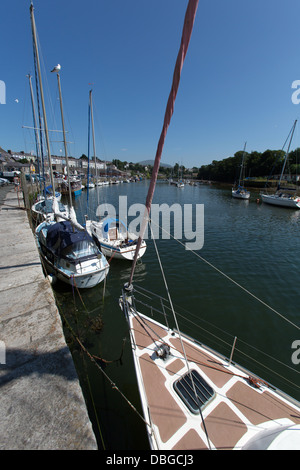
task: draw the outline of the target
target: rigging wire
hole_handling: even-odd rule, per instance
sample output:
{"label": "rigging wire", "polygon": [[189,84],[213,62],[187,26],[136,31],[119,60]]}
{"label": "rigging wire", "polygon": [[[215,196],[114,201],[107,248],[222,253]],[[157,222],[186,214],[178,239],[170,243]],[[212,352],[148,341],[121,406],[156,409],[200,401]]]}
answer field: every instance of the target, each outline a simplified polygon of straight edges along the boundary
{"label": "rigging wire", "polygon": [[[228,275],[215,266],[210,262],[193,250],[188,250],[192,253],[202,261],[212,268],[227,279],[245,292],[266,307],[272,311],[277,315],[297,329],[300,330],[300,326],[297,325],[293,322],[287,318],[275,309],[262,300],[250,291],[236,281]],[[161,228],[164,232],[170,236],[176,241],[183,246],[185,244],[175,237],[161,226],[161,227],[154,223],[155,225]],[[153,223],[152,219],[150,223]]]}
{"label": "rigging wire", "polygon": [[171,120],[174,111],[174,107],[180,81],[181,72],[189,45],[198,6],[199,0],[189,0],[185,15],[181,38],[181,42],[174,69],[172,84],[167,103],[165,112],[163,125],[157,147],[151,180],[146,200],[146,205],[144,217],[141,226],[141,232],[138,240],[128,285],[131,285],[142,240],[148,222],[148,218],[154,193],[163,149],[166,136]]}
{"label": "rigging wire", "polygon": [[[175,314],[186,322],[190,323],[194,327],[200,329],[212,337],[218,344],[220,347],[220,342],[227,346],[232,347],[232,343],[230,343],[219,336],[199,325],[199,318],[194,315],[182,307],[177,305],[173,304],[174,306],[181,309],[186,315],[179,313],[177,309]],[[296,384],[277,372],[276,373],[272,367],[272,369],[266,366],[266,364],[259,361],[255,359],[251,356],[240,349],[241,348],[236,347],[234,351],[238,351],[242,355],[255,362],[260,366],[284,380],[299,389],[300,386]],[[300,374],[300,371],[295,370],[294,368],[286,364],[263,351],[250,344],[239,338],[239,342],[254,350],[260,354],[265,356],[270,359],[295,373]],[[233,335],[220,328],[208,321],[202,318],[201,321],[231,337]],[[150,299],[150,297],[141,292],[140,289],[145,290],[139,286],[135,285],[135,290],[139,295],[143,295]],[[135,302],[141,303],[144,306],[150,307],[139,299],[135,298]],[[171,310],[167,305],[164,305],[164,309]],[[161,310],[153,309],[159,313],[162,314]],[[166,298],[160,298],[166,302],[168,302]],[[192,321],[190,317],[194,317],[196,321]],[[146,291],[150,294],[152,292]]]}
{"label": "rigging wire", "polygon": [[[293,136],[296,126],[297,121],[296,119],[292,127],[289,132],[288,136],[287,136],[285,141],[283,145],[281,150],[284,151],[284,149],[291,135],[290,144],[289,144],[290,146]],[[270,173],[266,181],[265,186],[266,188],[268,184],[268,182],[271,178],[273,174],[273,171],[275,171],[276,165],[279,160],[283,158],[282,157],[281,155],[278,155],[274,163]],[[288,152],[289,154],[289,145],[288,148],[284,156],[284,159],[286,156]]]}
{"label": "rigging wire", "polygon": [[152,228],[151,223],[149,224],[154,244],[156,253],[161,271],[163,278],[169,301],[173,315],[179,337],[183,355],[186,363],[187,370],[191,380],[193,391],[195,398],[198,407],[207,441],[209,450],[211,450],[211,446],[206,426],[197,394],[195,385],[191,371],[189,365],[187,358],[186,353],[179,328],[175,311],[173,305],[167,282],[161,261],[155,240],[153,236]]}
{"label": "rigging wire", "polygon": [[39,131],[40,135],[39,139],[40,143],[40,154],[41,155],[36,157],[38,158],[40,157],[40,167],[42,167],[42,184],[40,184],[40,188],[44,189],[43,190],[44,196],[46,200],[45,178],[44,161],[45,153],[44,155],[43,135],[42,128],[41,105],[40,100],[41,100],[40,96],[40,92],[39,89],[40,89],[38,77],[37,62],[37,58],[36,51],[34,45],[34,35],[32,30],[33,45],[34,67],[35,83],[37,99],[37,106],[39,125]]}
{"label": "rigging wire", "polygon": [[[43,51],[40,42],[38,31],[36,31],[37,40],[39,53],[40,63],[40,67],[41,65],[44,86],[45,94],[47,98],[48,107],[50,108],[50,114],[49,112],[52,123],[51,125],[53,130],[54,129],[58,129],[58,127],[56,123],[55,110],[57,100],[56,98],[55,101],[55,108],[53,105],[53,101],[51,96],[49,83],[48,79],[48,75],[46,71],[46,67],[45,62],[43,55]],[[51,141],[51,153],[54,153],[53,145],[53,141]],[[57,90],[56,93],[56,97],[57,99],[58,94]]]}

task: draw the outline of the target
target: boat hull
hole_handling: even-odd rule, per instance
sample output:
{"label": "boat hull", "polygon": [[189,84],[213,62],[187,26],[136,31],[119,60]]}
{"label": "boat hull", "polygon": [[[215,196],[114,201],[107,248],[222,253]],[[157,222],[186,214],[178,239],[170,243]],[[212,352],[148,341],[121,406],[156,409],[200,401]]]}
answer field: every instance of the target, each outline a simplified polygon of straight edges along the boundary
{"label": "boat hull", "polygon": [[48,273],[54,276],[61,281],[69,285],[82,289],[87,289],[92,288],[104,281],[104,280],[108,273],[109,269],[108,265],[98,271],[94,271],[93,273],[77,274],[69,273],[52,264],[46,256],[40,251],[40,255],[43,261],[43,265]]}
{"label": "boat hull", "polygon": [[277,206],[285,207],[289,208],[300,209],[300,198],[286,197],[285,196],[273,195],[262,194],[261,196],[264,203]]}
{"label": "boat hull", "polygon": [[[119,248],[115,248],[111,246],[106,245],[104,242],[99,241],[102,253],[107,257],[112,257],[116,259],[120,259],[129,261],[133,261],[135,254],[136,249],[136,245],[131,246],[133,247]],[[146,250],[146,243],[142,241],[142,244],[138,254],[138,258],[137,259],[141,258],[144,254]]]}
{"label": "boat hull", "polygon": [[250,192],[246,191],[244,191],[232,190],[232,197],[239,199],[249,200],[250,196]]}
{"label": "boat hull", "polygon": [[80,188],[75,190],[71,193],[75,196],[79,196],[81,194],[82,190],[82,188]]}
{"label": "boat hull", "polygon": [[[51,241],[48,247],[49,227],[56,227],[61,225],[53,222],[44,222],[39,225],[36,230],[36,238],[39,251],[43,266],[48,274],[51,274],[64,283],[83,289],[91,288],[102,282],[108,274],[109,270],[109,265],[106,259],[96,246],[94,252],[88,256],[83,254],[81,257],[75,254],[79,251],[69,257],[59,254],[51,248]],[[72,247],[72,242],[67,247]],[[62,230],[62,234],[68,231]],[[92,239],[87,235],[93,244]],[[58,235],[56,240],[59,240]]]}
{"label": "boat hull", "polygon": [[[46,199],[42,198],[32,205],[31,210],[31,215],[34,221],[40,223],[45,220],[49,221],[53,221],[57,218],[53,212],[52,204],[53,199],[54,198],[50,197]],[[67,206],[62,204],[58,200],[60,213],[65,217],[69,217],[69,210]]]}
{"label": "boat hull", "polygon": [[[111,234],[106,237],[103,236],[104,230],[103,222],[98,222],[87,220],[86,223],[86,229],[104,255],[109,258],[118,259],[129,261],[133,261],[135,256],[136,248],[138,239],[133,234],[126,232],[120,235],[119,229],[112,228],[112,234],[108,231],[107,234]],[[140,259],[145,253],[147,247],[146,242],[142,240],[137,259]],[[109,237],[113,235],[112,238]]]}

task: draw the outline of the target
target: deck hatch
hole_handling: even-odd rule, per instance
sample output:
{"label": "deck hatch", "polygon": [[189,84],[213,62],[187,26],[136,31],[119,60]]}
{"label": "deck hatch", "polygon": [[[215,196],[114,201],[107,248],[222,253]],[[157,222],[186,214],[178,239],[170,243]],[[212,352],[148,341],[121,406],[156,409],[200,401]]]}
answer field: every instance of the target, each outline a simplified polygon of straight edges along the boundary
{"label": "deck hatch", "polygon": [[[202,408],[214,395],[214,391],[203,378],[196,370],[191,370],[175,382],[174,382],[173,386],[176,392],[184,403],[192,413],[197,414],[199,413],[199,406]],[[194,390],[191,378],[191,374],[192,376],[195,387],[197,398],[195,396]]]}

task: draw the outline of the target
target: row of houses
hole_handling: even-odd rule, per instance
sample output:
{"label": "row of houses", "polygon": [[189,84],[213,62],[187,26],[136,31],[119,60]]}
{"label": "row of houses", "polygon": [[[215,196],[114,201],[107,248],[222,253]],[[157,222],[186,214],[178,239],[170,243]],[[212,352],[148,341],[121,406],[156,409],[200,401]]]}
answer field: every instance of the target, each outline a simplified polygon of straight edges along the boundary
{"label": "row of houses", "polygon": [[[8,150],[7,151],[0,147],[0,171],[4,172],[11,171],[20,171],[22,168],[25,174],[38,174],[38,169],[41,164],[32,153],[27,153],[23,151],[15,152]],[[122,176],[126,176],[127,173],[121,171],[114,165],[110,162],[104,161],[94,157],[89,161],[87,157],[83,155],[81,158],[68,157],[68,161],[70,172],[71,174],[85,176],[88,171],[88,166],[91,175],[95,174],[97,169],[97,175]],[[55,171],[59,174],[62,174],[66,172],[66,161],[65,157],[53,155],[51,157],[53,171]],[[49,168],[47,156],[44,160],[44,170],[47,174]]]}

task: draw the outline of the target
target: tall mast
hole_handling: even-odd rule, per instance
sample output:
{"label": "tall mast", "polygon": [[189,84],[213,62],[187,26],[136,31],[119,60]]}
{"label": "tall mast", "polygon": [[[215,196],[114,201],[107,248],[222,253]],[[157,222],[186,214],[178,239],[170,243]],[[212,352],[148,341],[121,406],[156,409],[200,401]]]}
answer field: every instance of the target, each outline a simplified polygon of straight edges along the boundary
{"label": "tall mast", "polygon": [[50,175],[51,183],[52,187],[53,197],[55,197],[55,189],[53,173],[51,158],[50,144],[48,130],[47,120],[44,99],[44,95],[42,83],[40,64],[38,48],[37,40],[36,35],[36,28],[34,14],[34,8],[32,2],[30,6],[30,11],[32,31],[37,65],[39,80],[41,98],[43,114],[45,133],[47,148]]}
{"label": "tall mast", "polygon": [[93,147],[95,166],[96,185],[97,187],[97,202],[99,206],[99,202],[98,183],[97,164],[96,157],[95,135],[94,130],[93,108],[92,101],[92,90],[90,90],[90,107],[91,115],[92,129],[93,143]]}
{"label": "tall mast", "polygon": [[[40,154],[41,156],[40,147],[40,143],[38,131],[36,115],[34,101],[34,97],[31,78],[30,72],[27,76],[29,80],[29,84],[31,97],[33,120],[35,134],[36,150],[37,158],[38,172],[40,176]],[[40,186],[40,184],[37,185]]]}
{"label": "tall mast", "polygon": [[293,136],[295,129],[297,121],[296,119],[291,130],[291,135],[287,151],[286,153],[284,162],[281,173],[278,185],[278,190],[280,187],[280,185],[282,178],[283,177],[286,164],[289,153],[290,146],[293,138]]}
{"label": "tall mast", "polygon": [[89,168],[90,154],[90,100],[89,98],[88,113],[88,160],[87,179],[87,215],[89,211],[89,172],[90,166]]}
{"label": "tall mast", "polygon": [[245,151],[247,142],[245,142],[243,152],[241,167],[240,171],[239,182],[239,187],[241,184],[242,174],[244,165]]}
{"label": "tall mast", "polygon": [[199,0],[189,0],[186,12],[182,33],[180,48],[178,53],[173,75],[173,79],[171,89],[166,107],[163,125],[157,147],[154,164],[146,201],[146,207],[144,217],[141,225],[140,234],[137,244],[134,259],[132,265],[131,272],[128,284],[131,286],[138,255],[142,240],[148,223],[151,206],[159,169],[162,153],[167,132],[173,113],[180,80],[181,72],[188,48],[193,28],[194,22]]}
{"label": "tall mast", "polygon": [[[69,165],[67,147],[66,136],[64,118],[61,89],[60,76],[59,72],[57,70],[57,77],[59,93],[60,104],[61,114],[62,125],[63,135],[65,154],[67,170],[68,189],[69,191],[70,208],[72,208],[72,197],[70,179]],[[52,70],[55,71],[55,69]]]}

